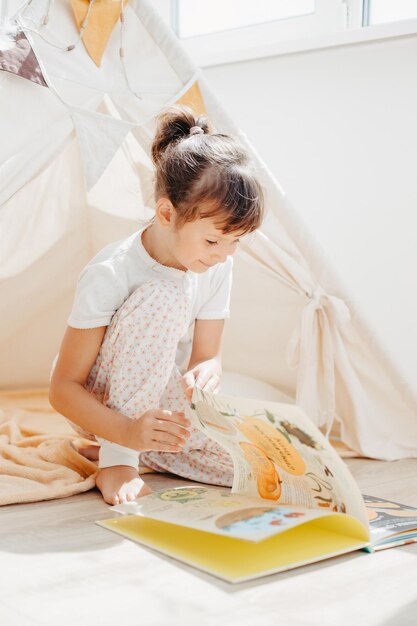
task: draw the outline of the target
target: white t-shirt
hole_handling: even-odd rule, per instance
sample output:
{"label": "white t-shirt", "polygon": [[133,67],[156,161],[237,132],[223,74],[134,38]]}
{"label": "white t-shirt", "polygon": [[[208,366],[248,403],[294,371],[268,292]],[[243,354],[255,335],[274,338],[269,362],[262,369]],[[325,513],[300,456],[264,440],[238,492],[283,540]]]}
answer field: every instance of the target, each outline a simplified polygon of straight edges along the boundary
{"label": "white t-shirt", "polygon": [[68,326],[79,329],[86,329],[109,325],[111,318],[129,296],[142,284],[159,277],[170,278],[175,281],[184,281],[185,287],[190,294],[192,303],[188,331],[179,342],[176,358],[176,362],[182,372],[185,372],[191,352],[192,342],[192,329],[195,319],[207,320],[228,318],[230,314],[230,297],[232,278],[233,259],[230,255],[224,263],[215,265],[203,273],[195,273],[165,266],[159,263],[149,255],[142,243],[142,230],[123,240],[112,243],[103,248],[85,267],[79,276],[72,310],[68,319]]}

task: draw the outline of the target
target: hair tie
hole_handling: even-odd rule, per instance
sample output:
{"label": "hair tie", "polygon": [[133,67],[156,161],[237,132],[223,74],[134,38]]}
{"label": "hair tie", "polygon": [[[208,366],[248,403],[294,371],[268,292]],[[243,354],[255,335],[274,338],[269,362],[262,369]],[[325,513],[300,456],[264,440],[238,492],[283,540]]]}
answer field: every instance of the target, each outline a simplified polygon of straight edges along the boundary
{"label": "hair tie", "polygon": [[189,133],[190,135],[199,134],[204,134],[204,130],[199,126],[193,126],[192,128],[191,126]]}

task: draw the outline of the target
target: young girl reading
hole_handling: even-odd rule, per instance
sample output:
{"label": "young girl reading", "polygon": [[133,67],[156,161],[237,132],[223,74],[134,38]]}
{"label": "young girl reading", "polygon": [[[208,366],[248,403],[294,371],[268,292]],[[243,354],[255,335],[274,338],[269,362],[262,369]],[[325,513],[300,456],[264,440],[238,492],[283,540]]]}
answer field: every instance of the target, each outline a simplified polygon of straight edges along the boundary
{"label": "young girl reading", "polygon": [[[107,504],[119,504],[151,492],[141,477],[139,464],[154,471],[169,472],[197,481],[230,486],[233,478],[232,459],[221,447],[191,425],[185,414],[194,384],[213,392],[218,391],[221,375],[221,350],[224,319],[228,317],[232,270],[232,257],[241,236],[254,231],[261,224],[263,212],[262,193],[245,150],[229,136],[210,132],[206,117],[197,117],[187,107],[172,107],[159,116],[152,152],[156,173],[155,191],[156,211],[152,221],[127,239],[108,245],[89,262],[79,277],[73,306],[57,360],[51,375],[50,403],[85,436],[99,443],[99,471],[96,482]],[[83,450],[90,458],[96,445]]]}

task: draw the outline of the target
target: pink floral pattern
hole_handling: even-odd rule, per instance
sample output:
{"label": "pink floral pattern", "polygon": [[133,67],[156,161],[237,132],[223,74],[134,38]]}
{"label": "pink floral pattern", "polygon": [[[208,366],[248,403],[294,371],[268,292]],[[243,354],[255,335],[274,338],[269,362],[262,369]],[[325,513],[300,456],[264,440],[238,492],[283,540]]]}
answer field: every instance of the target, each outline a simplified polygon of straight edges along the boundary
{"label": "pink floral pattern", "polygon": [[[124,303],[113,317],[104,337],[99,353],[86,381],[86,387],[101,403],[130,417],[136,416],[149,409],[156,408],[179,411],[185,411],[188,406],[181,384],[181,374],[174,360],[179,340],[186,332],[190,321],[191,303],[184,281],[162,278],[142,284]],[[140,462],[157,471],[173,473],[192,480],[213,484],[231,486],[233,478],[233,465],[230,455],[215,442],[207,438],[204,434],[191,426],[191,434],[181,452],[146,451],[140,454]],[[118,464],[131,464],[131,460],[123,463],[123,447],[117,446],[120,451]],[[132,458],[132,449],[126,449],[126,458]],[[103,446],[115,444],[101,440]]]}

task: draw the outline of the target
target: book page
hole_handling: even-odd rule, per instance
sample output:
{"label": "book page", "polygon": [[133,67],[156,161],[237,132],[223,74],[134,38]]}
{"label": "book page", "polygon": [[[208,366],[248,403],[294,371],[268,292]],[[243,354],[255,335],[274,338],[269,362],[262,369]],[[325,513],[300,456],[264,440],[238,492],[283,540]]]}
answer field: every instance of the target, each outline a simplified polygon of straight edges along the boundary
{"label": "book page", "polygon": [[194,386],[190,412],[193,425],[220,444],[231,456],[234,466],[234,477],[232,493],[258,498],[269,502],[351,514],[368,527],[367,513],[358,487],[347,467],[323,435],[300,407],[294,405],[211,394]]}
{"label": "book page", "polygon": [[411,538],[417,536],[417,508],[401,504],[381,498],[367,495],[363,495],[369,519],[371,540],[372,544],[375,545],[386,540],[391,537],[400,540],[398,535],[403,534],[403,542],[406,538]]}
{"label": "book page", "polygon": [[112,511],[128,515],[136,515],[221,535],[256,542],[268,538],[315,519],[330,515],[328,510],[314,510],[303,507],[279,505],[273,502],[264,502],[259,499],[232,494],[228,488],[205,486],[190,486],[167,489],[142,497],[135,501],[111,507]]}

